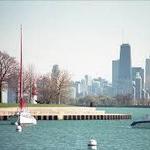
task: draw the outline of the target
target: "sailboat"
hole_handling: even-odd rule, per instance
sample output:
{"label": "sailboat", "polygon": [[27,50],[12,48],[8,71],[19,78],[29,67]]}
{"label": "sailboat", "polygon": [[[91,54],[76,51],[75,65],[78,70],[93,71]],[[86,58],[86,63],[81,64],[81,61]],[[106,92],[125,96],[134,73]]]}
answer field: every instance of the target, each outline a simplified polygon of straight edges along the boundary
{"label": "sailboat", "polygon": [[22,80],[23,82],[22,69],[22,25],[21,27],[21,32],[20,47],[20,61],[19,76],[19,87],[18,89],[19,93],[18,97],[19,95],[19,107],[18,111],[15,113],[16,114],[10,117],[11,124],[21,125],[28,124],[37,124],[37,120],[35,119],[27,108],[25,99],[23,97],[23,87]]}

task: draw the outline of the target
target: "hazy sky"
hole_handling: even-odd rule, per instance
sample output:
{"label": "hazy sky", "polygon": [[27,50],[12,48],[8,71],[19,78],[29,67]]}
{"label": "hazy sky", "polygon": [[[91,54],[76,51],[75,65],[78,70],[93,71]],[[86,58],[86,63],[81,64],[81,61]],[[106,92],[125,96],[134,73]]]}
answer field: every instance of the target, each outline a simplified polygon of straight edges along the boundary
{"label": "hazy sky", "polygon": [[119,58],[120,45],[122,42],[131,44],[132,62],[132,66],[140,66],[144,67],[146,58],[150,55],[150,1],[131,1],[133,2],[125,1],[120,2],[118,1],[76,1],[47,1],[43,2],[37,1],[28,1],[20,2],[18,1],[8,2],[0,1],[0,50],[5,51],[18,59],[19,53],[19,47],[20,25],[21,23],[23,26],[23,34],[24,64],[34,64],[37,72],[44,73],[51,71],[53,65],[58,64],[64,69],[71,73],[74,80],[83,78],[82,77],[86,74],[96,77],[100,76],[111,81],[112,71],[112,60]]}

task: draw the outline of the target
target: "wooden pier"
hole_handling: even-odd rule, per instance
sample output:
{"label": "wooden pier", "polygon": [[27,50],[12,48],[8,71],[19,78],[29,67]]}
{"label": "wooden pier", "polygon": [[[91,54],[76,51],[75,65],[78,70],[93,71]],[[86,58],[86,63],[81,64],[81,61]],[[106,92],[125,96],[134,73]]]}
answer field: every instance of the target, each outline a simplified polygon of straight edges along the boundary
{"label": "wooden pier", "polygon": [[[96,110],[96,108],[92,107],[30,107],[29,110],[32,114],[37,120],[120,120],[131,119],[132,116],[129,114],[113,114],[105,113],[105,111],[101,110]],[[17,108],[0,108],[0,120],[8,120],[10,116],[14,115],[17,110]]]}

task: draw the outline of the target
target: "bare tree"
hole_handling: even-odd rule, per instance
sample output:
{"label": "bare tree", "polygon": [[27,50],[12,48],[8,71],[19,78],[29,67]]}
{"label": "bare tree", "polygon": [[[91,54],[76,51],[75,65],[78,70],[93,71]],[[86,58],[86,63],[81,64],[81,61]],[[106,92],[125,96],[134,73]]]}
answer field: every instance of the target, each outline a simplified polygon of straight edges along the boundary
{"label": "bare tree", "polygon": [[58,75],[55,77],[51,78],[50,92],[51,96],[50,98],[56,101],[54,102],[57,103],[59,104],[62,103],[66,103],[66,102],[70,97],[70,85],[71,87],[70,80],[70,76],[67,71],[60,71]]}
{"label": "bare tree", "polygon": [[60,71],[56,73],[58,74],[53,74],[53,71],[50,76],[50,74],[44,75],[38,78],[37,83],[38,99],[39,103],[53,103],[58,104],[63,103],[67,103],[70,98],[70,88],[71,84],[70,80],[70,76],[67,71]]}
{"label": "bare tree", "polygon": [[38,100],[39,103],[50,103],[49,100],[50,94],[49,90],[50,92],[50,77],[48,73],[47,75],[43,75],[38,77],[37,80],[37,86]]}
{"label": "bare tree", "polygon": [[6,52],[1,52],[0,50],[0,104],[2,101],[2,91],[3,83],[6,82],[7,82],[17,69],[18,67],[17,63],[14,57],[10,57]]}
{"label": "bare tree", "polygon": [[[35,77],[34,70],[33,72],[33,67],[34,66],[30,65],[27,70],[23,69],[23,91],[25,98],[28,102],[30,102],[32,95],[32,87]],[[19,85],[18,80],[19,71],[17,68],[12,74],[10,78],[8,80],[8,86],[12,91],[16,93],[16,102],[18,102],[18,83]]]}
{"label": "bare tree", "polygon": [[24,92],[26,99],[29,101],[27,102],[31,102],[32,92],[32,86],[35,78],[34,69],[33,65],[29,65],[28,69],[26,71],[24,68],[23,75],[23,94]]}

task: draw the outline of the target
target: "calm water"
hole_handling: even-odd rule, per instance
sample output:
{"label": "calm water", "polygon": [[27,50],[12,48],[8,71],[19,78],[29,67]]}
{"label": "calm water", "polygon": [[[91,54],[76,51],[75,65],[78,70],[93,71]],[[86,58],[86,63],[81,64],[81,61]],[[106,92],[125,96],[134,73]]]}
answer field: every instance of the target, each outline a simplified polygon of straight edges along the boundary
{"label": "calm water", "polygon": [[[133,129],[129,126],[132,120],[120,121],[104,121],[96,120],[90,121],[38,121],[37,126],[32,126],[24,128],[23,132],[19,133],[15,131],[15,126],[11,125],[6,121],[0,121],[0,150],[88,150],[87,144],[90,138],[93,138],[97,140],[98,145],[97,149],[100,150],[150,150],[150,129]],[[133,114],[133,119],[136,119],[146,114],[150,114],[150,108],[97,108],[99,109],[106,110],[106,112],[120,112],[125,113],[125,112]]]}

